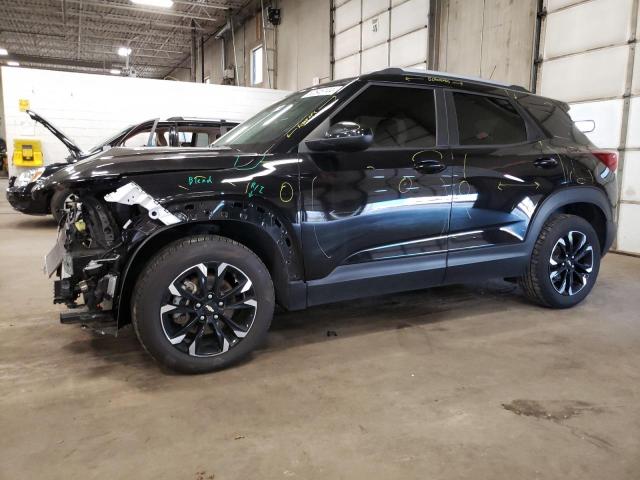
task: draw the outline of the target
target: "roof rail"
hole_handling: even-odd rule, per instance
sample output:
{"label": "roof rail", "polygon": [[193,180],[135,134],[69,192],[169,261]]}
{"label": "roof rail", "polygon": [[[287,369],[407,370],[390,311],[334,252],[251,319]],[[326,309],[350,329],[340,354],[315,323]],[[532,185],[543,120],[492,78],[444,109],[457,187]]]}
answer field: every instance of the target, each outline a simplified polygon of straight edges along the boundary
{"label": "roof rail", "polygon": [[509,84],[493,80],[489,80],[478,77],[459,75],[438,71],[409,68],[390,67],[385,69],[372,72],[367,75],[376,75],[380,74],[389,75],[399,75],[408,74],[430,76],[436,76],[459,80],[464,80],[480,84],[497,86],[523,92],[530,93],[526,88],[518,85]]}
{"label": "roof rail", "polygon": [[224,123],[228,121],[226,119],[212,118],[193,117],[173,116],[175,117],[170,117],[165,120],[166,121],[193,121],[197,122],[198,121],[217,122]]}

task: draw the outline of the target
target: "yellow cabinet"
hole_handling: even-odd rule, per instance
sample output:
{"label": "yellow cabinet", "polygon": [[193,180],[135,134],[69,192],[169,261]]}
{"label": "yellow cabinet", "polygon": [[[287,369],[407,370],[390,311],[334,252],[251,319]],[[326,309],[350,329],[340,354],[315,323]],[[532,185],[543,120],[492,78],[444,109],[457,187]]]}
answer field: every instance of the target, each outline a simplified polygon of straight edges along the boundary
{"label": "yellow cabinet", "polygon": [[29,139],[14,139],[13,164],[17,166],[25,167],[29,167],[33,166],[37,167],[43,165],[43,157],[41,144],[41,140]]}

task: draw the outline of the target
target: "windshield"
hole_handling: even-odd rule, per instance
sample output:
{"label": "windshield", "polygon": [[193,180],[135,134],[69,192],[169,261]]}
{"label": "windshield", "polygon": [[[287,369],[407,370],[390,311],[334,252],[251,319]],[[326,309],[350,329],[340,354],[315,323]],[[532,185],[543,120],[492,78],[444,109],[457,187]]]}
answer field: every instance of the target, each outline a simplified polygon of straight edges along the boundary
{"label": "windshield", "polygon": [[102,149],[106,146],[113,146],[112,143],[117,140],[132,129],[134,125],[130,125],[125,128],[114,135],[111,136],[101,142],[97,144],[89,150],[89,153],[94,153]]}
{"label": "windshield", "polygon": [[224,135],[213,144],[214,147],[228,147],[248,152],[266,153],[270,148],[284,137],[292,135],[297,129],[303,127],[318,114],[334,105],[336,99],[335,94],[345,86],[343,84],[304,90],[293,94],[263,110]]}

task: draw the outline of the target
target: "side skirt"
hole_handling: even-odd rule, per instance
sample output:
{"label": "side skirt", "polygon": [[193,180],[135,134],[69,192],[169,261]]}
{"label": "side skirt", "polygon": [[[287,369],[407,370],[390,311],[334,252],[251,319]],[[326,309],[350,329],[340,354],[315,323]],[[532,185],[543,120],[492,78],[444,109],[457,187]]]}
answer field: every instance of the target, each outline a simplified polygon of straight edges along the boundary
{"label": "side skirt", "polygon": [[524,243],[518,244],[482,247],[464,250],[450,251],[448,255],[447,266],[444,284],[452,284],[496,278],[519,277],[525,273],[530,257],[530,251],[528,245]]}
{"label": "side skirt", "polygon": [[398,292],[422,289],[443,284],[446,262],[446,252],[418,257],[406,257],[340,266],[334,270],[331,274],[324,278],[307,282],[307,306],[311,306],[359,298],[386,294]]}

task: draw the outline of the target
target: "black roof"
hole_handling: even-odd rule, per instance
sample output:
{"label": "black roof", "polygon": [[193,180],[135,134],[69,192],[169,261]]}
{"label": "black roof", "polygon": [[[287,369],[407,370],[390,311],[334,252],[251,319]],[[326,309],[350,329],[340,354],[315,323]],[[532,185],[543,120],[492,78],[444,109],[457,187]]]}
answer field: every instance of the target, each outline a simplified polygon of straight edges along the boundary
{"label": "black roof", "polygon": [[398,80],[410,80],[413,78],[424,80],[433,83],[440,84],[445,83],[454,86],[461,86],[465,83],[471,83],[475,85],[493,88],[504,88],[521,92],[530,93],[527,89],[521,86],[509,84],[491,80],[488,80],[476,77],[457,75],[445,72],[406,68],[389,68],[361,75],[359,78],[364,79],[389,79],[389,77],[397,77]]}

